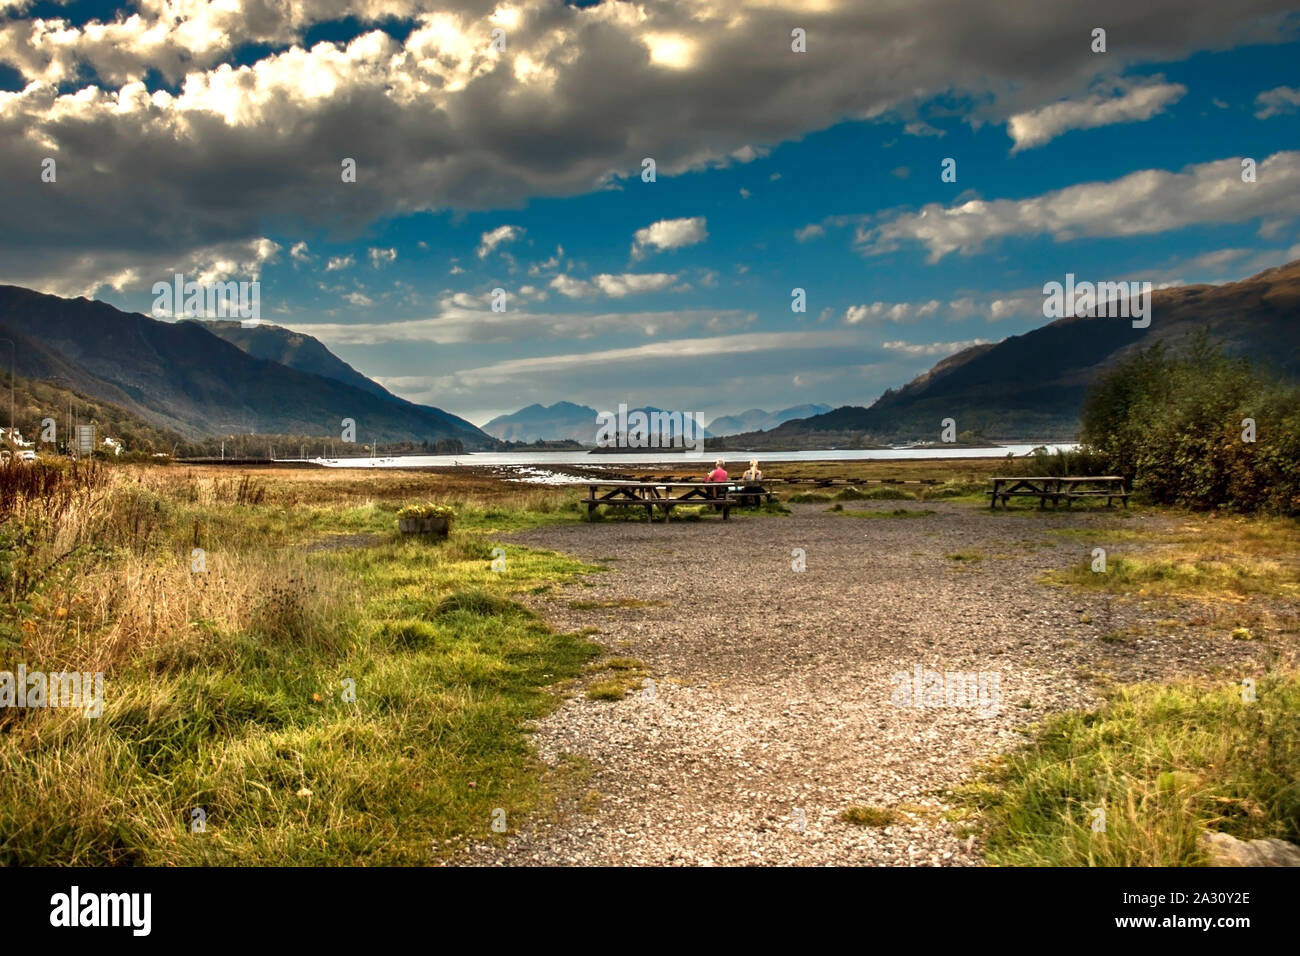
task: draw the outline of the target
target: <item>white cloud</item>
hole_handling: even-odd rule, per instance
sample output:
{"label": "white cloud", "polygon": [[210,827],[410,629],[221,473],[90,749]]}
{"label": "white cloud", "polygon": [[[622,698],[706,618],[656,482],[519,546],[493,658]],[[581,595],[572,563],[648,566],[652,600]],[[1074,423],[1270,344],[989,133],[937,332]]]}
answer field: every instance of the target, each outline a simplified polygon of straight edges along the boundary
{"label": "white cloud", "polygon": [[374,304],[373,300],[361,292],[354,291],[344,295],[345,300],[351,304],[360,307],[368,307]]}
{"label": "white cloud", "polygon": [[652,335],[662,333],[676,333],[699,328],[717,331],[735,330],[751,325],[757,317],[754,313],[737,310],[679,310],[667,312],[639,312],[586,314],[576,313],[493,312],[486,308],[485,298],[467,293],[456,293],[442,303],[442,313],[432,317],[375,323],[305,323],[294,325],[295,330],[312,335],[332,345],[374,345],[393,342],[446,344],[497,343],[543,340],[585,339],[615,334]]}
{"label": "white cloud", "polygon": [[910,356],[919,357],[948,356],[974,346],[988,344],[988,340],[980,339],[972,339],[963,341],[917,344],[900,341],[889,341],[882,343],[882,348]]}
{"label": "white cloud", "polygon": [[814,238],[819,238],[825,236],[825,228],[818,224],[809,224],[795,231],[794,236],[797,241],[802,243]]}
{"label": "white cloud", "polygon": [[869,305],[855,305],[847,308],[844,323],[851,325],[866,322],[884,321],[894,323],[906,323],[932,317],[938,314],[941,304],[938,300],[932,300],[922,303],[892,303],[876,302]]}
{"label": "white cloud", "polygon": [[597,275],[589,282],[564,275],[556,276],[549,285],[568,298],[590,298],[601,295],[611,298],[621,298],[631,294],[638,294],[662,290],[677,281],[677,274],[657,273],[641,274],[625,273],[620,275],[604,274]]}
{"label": "white cloud", "polygon": [[905,124],[904,131],[907,134],[922,137],[943,137],[945,132],[923,121],[913,121]]}
{"label": "white cloud", "polygon": [[853,344],[852,339],[839,332],[800,332],[796,333],[761,333],[703,338],[668,340],[631,347],[588,352],[514,359],[456,373],[450,378],[478,383],[510,382],[514,377],[542,372],[553,375],[592,365],[635,365],[657,359],[684,360],[694,358],[762,352],[831,348]]}
{"label": "white cloud", "polygon": [[1013,236],[1049,235],[1061,242],[1078,238],[1149,235],[1203,223],[1237,223],[1263,217],[1300,216],[1300,151],[1278,152],[1260,161],[1256,183],[1242,183],[1240,160],[1236,157],[1189,166],[1178,172],[1139,170],[1113,181],[1083,183],[1023,200],[972,200],[948,206],[936,202],[880,223],[859,226],[854,243],[867,255],[896,250],[903,241],[919,242],[927,248],[932,263],[955,251],[972,253],[991,240]]}
{"label": "white cloud", "polygon": [[477,256],[481,259],[485,258],[495,249],[502,244],[518,240],[523,234],[525,230],[521,227],[512,225],[503,225],[482,234],[480,243],[477,250]]}
{"label": "white cloud", "polygon": [[368,253],[373,268],[379,268],[382,264],[394,262],[397,256],[395,248],[369,248]]}
{"label": "white cloud", "polygon": [[536,276],[544,272],[555,270],[559,267],[564,255],[563,249],[562,245],[557,245],[555,254],[548,259],[541,262],[535,263],[529,267],[528,272],[529,276]]}
{"label": "white cloud", "polygon": [[1148,120],[1184,96],[1188,89],[1180,84],[1154,82],[1128,89],[1115,96],[1094,95],[1084,99],[1063,101],[1012,116],[1007,121],[1008,132],[1014,142],[1012,153],[1042,145],[1070,130],[1094,128],[1114,124]]}
{"label": "white cloud", "polygon": [[351,255],[329,257],[326,267],[326,272],[337,271],[344,269],[349,268],[355,264],[355,258]]}
{"label": "white cloud", "polygon": [[303,241],[299,241],[292,246],[290,250],[290,256],[293,261],[298,262],[308,262],[311,258],[307,242]]}
{"label": "white cloud", "polygon": [[25,273],[21,276],[9,273],[9,262],[0,257],[0,283],[22,284],[35,290],[57,295],[94,297],[100,289],[109,288],[119,292],[142,289],[147,291],[158,281],[171,282],[178,271],[187,279],[204,283],[234,280],[258,280],[265,266],[277,263],[281,247],[270,239],[258,238],[253,240],[219,243],[179,252],[163,250],[141,254],[138,250],[116,249],[81,255],[71,260],[62,260],[57,268]]}
{"label": "white cloud", "polygon": [[1254,115],[1258,119],[1264,119],[1277,115],[1293,113],[1300,107],[1300,89],[1282,86],[1262,92],[1256,96],[1255,102],[1257,109]]}
{"label": "white cloud", "polygon": [[707,225],[705,217],[692,217],[657,221],[649,226],[636,231],[632,248],[632,256],[637,259],[643,255],[646,248],[651,247],[657,250],[671,250],[700,243],[707,238]]}

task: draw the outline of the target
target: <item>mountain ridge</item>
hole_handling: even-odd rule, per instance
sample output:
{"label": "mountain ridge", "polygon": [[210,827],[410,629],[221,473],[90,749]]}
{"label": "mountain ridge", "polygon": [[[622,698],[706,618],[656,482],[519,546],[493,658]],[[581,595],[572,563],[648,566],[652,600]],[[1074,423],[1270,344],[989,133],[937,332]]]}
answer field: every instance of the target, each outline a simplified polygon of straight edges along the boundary
{"label": "mountain ridge", "polygon": [[358,442],[461,440],[470,448],[495,447],[495,442],[468,422],[440,411],[254,356],[195,321],[165,322],[85,298],[67,299],[14,286],[0,286],[0,327],[14,340],[17,374],[50,381],[117,405],[155,425],[193,438],[232,433],[329,434],[340,432],[343,418],[356,420]]}
{"label": "mountain ridge", "polygon": [[1128,319],[1097,316],[1066,317],[996,343],[973,346],[945,358],[900,387],[889,389],[869,406],[841,406],[821,415],[790,421],[772,430],[731,436],[714,447],[794,447],[938,440],[942,419],[954,418],[958,431],[972,431],[990,438],[1059,439],[1076,432],[1083,395],[1099,376],[1137,350],[1160,341],[1174,348],[1204,328],[1232,354],[1246,356],[1279,378],[1300,380],[1300,259],[1233,282],[1172,287],[1154,291],[1150,327],[1136,330]]}

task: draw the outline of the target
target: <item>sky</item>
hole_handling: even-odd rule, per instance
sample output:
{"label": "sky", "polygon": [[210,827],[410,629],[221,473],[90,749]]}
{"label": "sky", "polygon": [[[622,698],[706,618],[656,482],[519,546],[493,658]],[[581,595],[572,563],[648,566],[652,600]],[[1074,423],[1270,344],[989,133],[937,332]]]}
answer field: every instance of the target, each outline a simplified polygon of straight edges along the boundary
{"label": "sky", "polygon": [[146,0],[133,4],[0,0],[0,281],[150,314],[155,281],[259,281],[262,320],[313,335],[346,361],[403,397],[482,422],[525,405],[569,400],[602,409],[649,405],[715,416],[753,407],[774,410],[807,402],[865,405],[959,350],[1045,325],[1043,285],[1054,280],[1149,281],[1155,286],[1230,281],[1300,257],[1300,14],[1269,0],[942,3],[931,0],[656,0],[649,2],[314,0]]}

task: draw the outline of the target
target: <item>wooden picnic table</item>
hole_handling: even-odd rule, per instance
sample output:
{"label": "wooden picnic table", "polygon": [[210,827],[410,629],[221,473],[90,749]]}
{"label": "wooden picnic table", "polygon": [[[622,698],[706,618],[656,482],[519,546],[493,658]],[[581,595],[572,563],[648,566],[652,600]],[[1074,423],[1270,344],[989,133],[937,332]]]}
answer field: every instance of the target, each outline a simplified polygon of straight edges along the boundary
{"label": "wooden picnic table", "polygon": [[1041,508],[1045,508],[1048,500],[1052,500],[1054,509],[1059,507],[1060,500],[1065,499],[1068,508],[1074,499],[1093,497],[1106,497],[1106,506],[1111,507],[1114,499],[1121,500],[1126,508],[1129,494],[1125,489],[1123,476],[1091,476],[1069,477],[1037,476],[992,477],[993,488],[990,492],[990,507],[995,508],[1000,498],[1005,511],[1009,497],[1039,497]]}
{"label": "wooden picnic table", "polygon": [[[616,507],[643,507],[651,520],[656,507],[664,512],[666,520],[674,507],[681,505],[704,505],[721,511],[724,520],[728,520],[730,509],[737,499],[732,496],[732,482],[681,481],[659,482],[613,480],[588,480],[589,495],[580,501],[586,505],[590,517],[600,505]],[[742,486],[734,490],[743,497],[752,490],[749,486]],[[752,494],[769,494],[764,488],[754,488]]]}

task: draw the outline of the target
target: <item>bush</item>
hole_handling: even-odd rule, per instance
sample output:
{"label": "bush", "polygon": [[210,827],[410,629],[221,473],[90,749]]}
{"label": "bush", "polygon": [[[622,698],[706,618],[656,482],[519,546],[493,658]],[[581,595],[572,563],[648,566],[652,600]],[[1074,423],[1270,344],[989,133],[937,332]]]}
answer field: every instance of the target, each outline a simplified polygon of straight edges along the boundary
{"label": "bush", "polygon": [[1013,469],[1015,474],[1029,476],[1066,477],[1081,477],[1112,474],[1107,455],[1087,447],[1074,450],[1056,450],[1049,452],[1046,447],[1040,446],[1023,458],[1018,459]]}
{"label": "bush", "polygon": [[[1178,355],[1157,344],[1131,357],[1098,382],[1084,400],[1081,437],[1090,455],[1096,455],[1108,470],[1120,474],[1155,503],[1208,507],[1227,506],[1243,511],[1268,510],[1290,515],[1300,514],[1300,389],[1266,378],[1245,359],[1230,357],[1203,333]],[[1246,418],[1255,421],[1255,442],[1243,439]]]}
{"label": "bush", "polygon": [[406,506],[397,511],[396,518],[401,519],[444,517],[454,519],[456,515],[454,509],[447,505],[435,504],[427,504]]}

